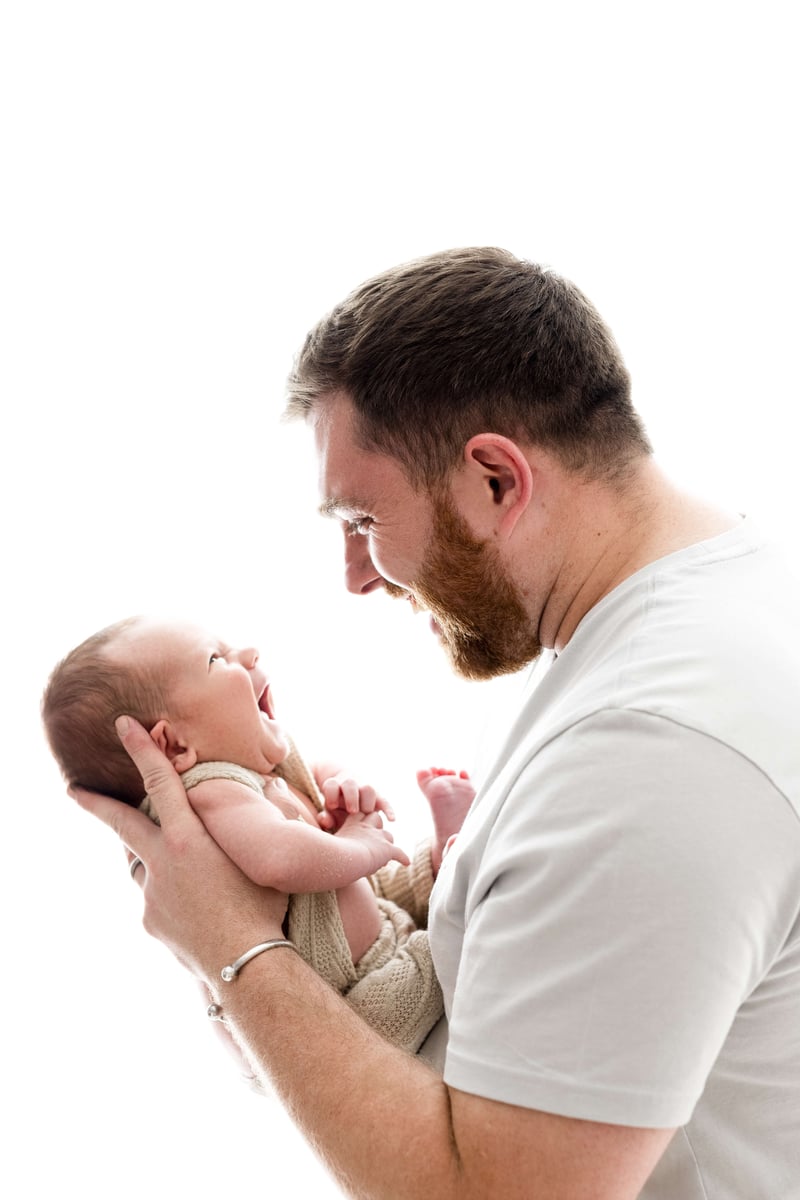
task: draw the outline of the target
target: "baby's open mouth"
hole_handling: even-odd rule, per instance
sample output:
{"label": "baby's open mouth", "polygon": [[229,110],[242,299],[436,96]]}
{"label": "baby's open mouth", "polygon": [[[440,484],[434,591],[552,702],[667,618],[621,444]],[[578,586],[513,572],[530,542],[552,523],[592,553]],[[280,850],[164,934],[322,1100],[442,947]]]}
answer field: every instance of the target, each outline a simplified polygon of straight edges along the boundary
{"label": "baby's open mouth", "polygon": [[270,684],[267,683],[258,699],[258,706],[271,720],[275,719],[272,701]]}

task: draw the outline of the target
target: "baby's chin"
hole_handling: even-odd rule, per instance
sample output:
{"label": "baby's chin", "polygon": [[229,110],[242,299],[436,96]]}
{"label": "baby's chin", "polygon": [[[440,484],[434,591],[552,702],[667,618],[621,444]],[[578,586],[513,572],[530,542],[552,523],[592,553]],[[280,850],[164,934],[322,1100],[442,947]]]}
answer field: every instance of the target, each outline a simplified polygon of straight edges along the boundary
{"label": "baby's chin", "polygon": [[275,765],[280,765],[289,755],[292,748],[287,735],[281,731],[274,739],[275,750],[272,756],[274,761]]}

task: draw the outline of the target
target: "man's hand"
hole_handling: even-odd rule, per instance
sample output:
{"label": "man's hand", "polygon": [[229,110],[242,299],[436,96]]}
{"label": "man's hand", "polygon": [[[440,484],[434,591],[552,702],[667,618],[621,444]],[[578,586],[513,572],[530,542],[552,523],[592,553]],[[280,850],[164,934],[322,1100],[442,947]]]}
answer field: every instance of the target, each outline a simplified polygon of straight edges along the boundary
{"label": "man's hand", "polygon": [[192,973],[216,987],[220,968],[260,940],[282,936],[281,923],[286,911],[287,898],[269,889],[261,888],[249,881],[212,839],[192,809],[177,773],[147,733],[138,723],[124,716],[116,724],[121,741],[142,775],[143,787],[153,798],[162,825],[157,826],[143,814],[118,801],[80,789],[70,791],[79,804],[113,829],[128,849],[128,860],[138,857],[144,865],[135,871],[134,878],[142,888],[145,902],[143,921],[146,931],[163,942]]}
{"label": "man's hand", "polygon": [[[271,954],[257,957],[222,1001],[234,1035],[261,1076],[270,1076],[281,1099],[352,1195],[395,1198],[400,1177],[404,1196],[467,1200],[503,1195],[509,1198],[590,1196],[605,1200],[634,1200],[671,1138],[669,1130],[633,1129],[554,1116],[450,1089],[417,1058],[396,1049],[373,1032],[297,955],[287,954],[276,963]],[[219,997],[219,969],[260,941],[279,936],[285,898],[251,883],[217,846],[190,807],[180,780],[144,730],[131,721],[121,737],[157,806],[162,824],[160,829],[139,812],[106,797],[75,791],[79,803],[107,823],[145,864],[134,873],[145,897],[145,928],[160,939]],[[360,825],[385,838],[391,836],[376,827],[380,814],[351,814],[336,837],[349,836]],[[342,1123],[338,1101],[343,1093],[355,1098],[355,1120]],[[320,1030],[336,1030],[336,1037],[320,1037]],[[409,1159],[409,1144],[420,1150]]]}

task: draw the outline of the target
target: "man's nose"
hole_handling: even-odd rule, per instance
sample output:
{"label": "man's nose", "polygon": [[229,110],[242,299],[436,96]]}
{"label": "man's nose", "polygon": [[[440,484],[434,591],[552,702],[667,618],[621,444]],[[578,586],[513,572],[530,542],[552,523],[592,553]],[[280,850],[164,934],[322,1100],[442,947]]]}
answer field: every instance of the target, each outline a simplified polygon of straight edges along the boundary
{"label": "man's nose", "polygon": [[383,586],[384,580],[375,567],[369,553],[367,536],[363,534],[356,534],[345,532],[345,583],[347,590],[354,594],[365,595]]}

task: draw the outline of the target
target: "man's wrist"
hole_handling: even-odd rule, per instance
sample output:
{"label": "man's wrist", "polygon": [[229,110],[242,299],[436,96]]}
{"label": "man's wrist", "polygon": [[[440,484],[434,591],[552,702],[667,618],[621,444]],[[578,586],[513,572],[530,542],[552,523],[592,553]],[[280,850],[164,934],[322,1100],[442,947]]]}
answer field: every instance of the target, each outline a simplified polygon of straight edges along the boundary
{"label": "man's wrist", "polygon": [[[225,985],[235,982],[243,968],[250,962],[261,954],[277,949],[290,949],[297,952],[297,948],[292,941],[282,937],[265,939],[255,944],[245,951],[230,963],[222,967],[219,972],[219,977]],[[211,1020],[224,1021],[224,1013],[222,1004],[215,1002],[209,1005],[207,1009],[207,1015]],[[217,994],[221,1000],[221,995],[218,990]]]}
{"label": "man's wrist", "polygon": [[223,967],[220,971],[220,977],[224,982],[229,983],[236,979],[244,966],[259,954],[278,948],[288,948],[296,950],[294,943],[282,937],[269,938],[257,943],[247,950],[230,964]]}

